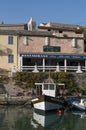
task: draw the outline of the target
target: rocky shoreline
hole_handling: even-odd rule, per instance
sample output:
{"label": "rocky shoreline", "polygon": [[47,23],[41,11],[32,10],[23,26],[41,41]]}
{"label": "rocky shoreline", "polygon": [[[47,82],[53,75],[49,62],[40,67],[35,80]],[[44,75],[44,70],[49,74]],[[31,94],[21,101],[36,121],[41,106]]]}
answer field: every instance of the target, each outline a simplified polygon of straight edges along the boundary
{"label": "rocky shoreline", "polygon": [[[0,105],[18,105],[31,104],[31,99],[33,98],[31,94],[27,96],[23,89],[19,88],[21,87],[15,86],[15,85],[13,81],[11,80],[10,79],[8,83],[0,83]],[[19,94],[23,94],[24,92],[24,95],[17,95]]]}

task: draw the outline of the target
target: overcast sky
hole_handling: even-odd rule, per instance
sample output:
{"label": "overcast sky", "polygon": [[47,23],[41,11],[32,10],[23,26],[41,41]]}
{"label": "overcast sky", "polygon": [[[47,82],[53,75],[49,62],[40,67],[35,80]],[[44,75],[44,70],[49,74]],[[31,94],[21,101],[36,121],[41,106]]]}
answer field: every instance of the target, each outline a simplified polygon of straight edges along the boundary
{"label": "overcast sky", "polygon": [[38,25],[41,23],[53,22],[58,23],[75,24],[82,25],[86,25],[86,0],[0,0],[0,23],[4,22],[4,23],[8,24],[12,23],[16,24],[17,23],[27,23],[31,16],[32,17],[33,17]]}

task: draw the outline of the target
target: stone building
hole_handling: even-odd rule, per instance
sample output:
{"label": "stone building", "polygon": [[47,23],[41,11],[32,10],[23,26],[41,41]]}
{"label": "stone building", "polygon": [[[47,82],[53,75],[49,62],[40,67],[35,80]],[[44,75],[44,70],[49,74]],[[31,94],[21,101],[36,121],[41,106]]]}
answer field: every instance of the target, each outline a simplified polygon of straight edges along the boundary
{"label": "stone building", "polygon": [[26,24],[0,24],[0,70],[5,70],[11,72],[22,71],[24,70],[32,72],[36,72],[43,71],[43,72],[48,71],[72,71],[77,72],[77,71],[81,72],[85,72],[86,70],[86,48],[85,31],[86,27],[77,25],[61,24],[48,22],[50,23],[41,23],[37,28],[35,20],[32,17],[29,22]]}

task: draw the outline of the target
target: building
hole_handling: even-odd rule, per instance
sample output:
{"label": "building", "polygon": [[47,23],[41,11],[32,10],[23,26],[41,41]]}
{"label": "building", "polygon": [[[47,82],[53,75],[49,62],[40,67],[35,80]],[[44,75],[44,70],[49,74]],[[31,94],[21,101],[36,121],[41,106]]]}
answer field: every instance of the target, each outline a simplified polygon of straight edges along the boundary
{"label": "building", "polygon": [[43,72],[48,71],[63,71],[67,72],[68,71],[72,71],[76,72],[77,70],[80,72],[85,72],[86,70],[86,44],[85,33],[86,27],[77,25],[62,24],[54,23],[48,22],[50,23],[41,23],[37,28],[35,20],[32,17],[29,22],[26,24],[0,24],[0,70],[5,70],[11,72],[22,71],[24,70],[32,72],[36,72],[43,71]]}

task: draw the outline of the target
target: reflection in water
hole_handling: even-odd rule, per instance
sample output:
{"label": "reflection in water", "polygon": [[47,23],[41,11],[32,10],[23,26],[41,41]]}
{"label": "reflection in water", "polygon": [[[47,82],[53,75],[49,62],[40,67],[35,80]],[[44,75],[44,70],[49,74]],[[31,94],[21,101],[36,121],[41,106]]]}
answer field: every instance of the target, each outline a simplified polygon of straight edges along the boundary
{"label": "reflection in water", "polygon": [[52,130],[86,130],[86,113],[84,112],[78,112],[74,111],[66,113],[62,114],[64,115],[59,116],[57,112],[50,112],[44,115],[41,113],[33,111],[33,109],[31,108],[18,107],[14,107],[13,106],[9,107],[0,107],[0,130],[49,130],[47,129]]}
{"label": "reflection in water", "polygon": [[34,127],[38,127],[38,125],[41,125],[42,127],[46,127],[53,124],[54,123],[61,119],[61,117],[56,114],[58,113],[54,112],[50,113],[51,112],[44,114],[37,112],[33,112],[33,117],[31,121],[31,123]]}
{"label": "reflection in water", "polygon": [[20,106],[16,107],[0,107],[0,130],[29,130],[30,128],[30,120],[32,116],[32,110],[27,108],[19,107]]}
{"label": "reflection in water", "polygon": [[75,112],[64,113],[64,114],[59,116],[58,113],[54,112],[52,113],[50,112],[44,115],[38,112],[33,112],[33,117],[31,121],[31,125],[38,130],[48,130],[46,129],[53,130],[86,130],[86,123],[85,125],[86,117],[86,113],[80,112],[82,113],[78,112],[73,111]]}
{"label": "reflection in water", "polygon": [[86,118],[86,112],[80,111],[72,111],[72,114],[79,116],[81,118]]}

